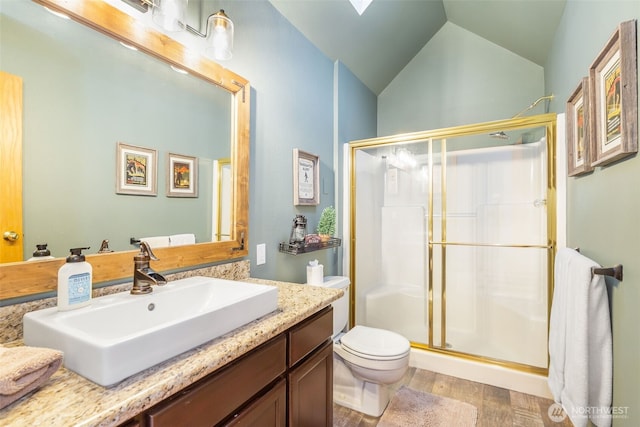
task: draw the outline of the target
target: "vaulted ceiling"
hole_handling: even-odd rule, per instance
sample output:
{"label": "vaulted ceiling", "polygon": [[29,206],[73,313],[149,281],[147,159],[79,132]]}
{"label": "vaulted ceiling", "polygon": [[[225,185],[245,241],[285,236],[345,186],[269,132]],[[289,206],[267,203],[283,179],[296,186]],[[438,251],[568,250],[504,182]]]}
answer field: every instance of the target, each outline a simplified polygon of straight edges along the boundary
{"label": "vaulted ceiling", "polygon": [[360,16],[348,0],[270,0],[273,5],[300,31],[326,55],[333,60],[341,60],[365,85],[378,95],[427,43],[447,21],[466,29],[543,67],[567,0],[374,0]]}

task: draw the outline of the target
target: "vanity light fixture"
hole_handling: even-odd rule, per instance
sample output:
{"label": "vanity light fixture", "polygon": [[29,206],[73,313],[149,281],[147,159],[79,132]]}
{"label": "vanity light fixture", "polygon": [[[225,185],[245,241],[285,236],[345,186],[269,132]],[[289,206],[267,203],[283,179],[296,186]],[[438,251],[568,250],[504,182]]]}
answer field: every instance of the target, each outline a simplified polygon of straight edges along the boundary
{"label": "vanity light fixture", "polygon": [[207,26],[205,35],[187,24],[186,29],[195,34],[201,37],[209,39],[209,45],[203,54],[217,60],[226,60],[231,59],[232,55],[234,32],[234,24],[226,14],[222,8],[218,11],[207,18]]}
{"label": "vanity light fixture", "polygon": [[[208,16],[204,35],[186,23],[186,19],[188,0],[123,0],[123,1],[144,13],[150,6],[152,11],[152,19],[154,23],[166,31],[173,32],[177,32],[186,29],[192,33],[201,37],[208,39],[208,47],[204,50],[204,55],[216,60],[226,60],[231,59],[233,47],[234,29],[234,25],[230,18],[226,15],[223,9]],[[367,2],[372,0],[360,0]]]}
{"label": "vanity light fixture", "polygon": [[186,26],[186,15],[188,0],[153,0],[152,5],[152,19],[154,23],[169,32],[175,32],[184,30]]}

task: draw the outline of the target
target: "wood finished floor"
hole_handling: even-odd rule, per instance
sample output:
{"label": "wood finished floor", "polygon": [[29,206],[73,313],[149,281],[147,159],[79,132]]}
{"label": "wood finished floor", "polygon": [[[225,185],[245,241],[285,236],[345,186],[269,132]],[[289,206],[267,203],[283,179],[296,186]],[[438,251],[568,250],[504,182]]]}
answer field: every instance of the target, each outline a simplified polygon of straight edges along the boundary
{"label": "wood finished floor", "polygon": [[[564,422],[557,423],[549,419],[547,410],[554,401],[535,396],[433,372],[414,368],[409,368],[403,379],[397,386],[404,385],[414,389],[459,400],[474,405],[478,411],[478,418],[476,427],[573,427],[572,423],[566,417]],[[368,416],[341,406],[333,404],[334,426],[339,427],[375,427],[379,418]]]}

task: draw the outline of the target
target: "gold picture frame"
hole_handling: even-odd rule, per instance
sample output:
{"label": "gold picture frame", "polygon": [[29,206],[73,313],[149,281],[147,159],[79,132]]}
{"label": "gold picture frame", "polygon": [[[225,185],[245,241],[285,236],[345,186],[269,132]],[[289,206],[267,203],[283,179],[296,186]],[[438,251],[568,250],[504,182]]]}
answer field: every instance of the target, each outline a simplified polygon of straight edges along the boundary
{"label": "gold picture frame", "polygon": [[638,108],[637,77],[637,39],[636,20],[629,20],[621,23],[591,66],[589,72],[590,81],[591,113],[591,125],[593,140],[592,148],[593,166],[603,166],[633,154],[637,152],[638,146],[637,114]]}
{"label": "gold picture frame", "polygon": [[569,98],[566,107],[567,156],[568,168],[568,176],[575,176],[590,172],[594,169],[591,163],[591,147],[592,135],[590,127],[590,115],[589,78],[584,77]]}
{"label": "gold picture frame", "polygon": [[167,170],[166,174],[167,186],[167,197],[173,197],[194,198],[198,197],[198,161],[197,157],[189,156],[173,153],[168,153],[167,160]]}
{"label": "gold picture frame", "polygon": [[123,194],[134,195],[157,196],[157,150],[139,147],[118,142],[116,146],[116,194]]}
{"label": "gold picture frame", "polygon": [[293,149],[293,187],[294,205],[319,205],[319,156],[297,149]]}

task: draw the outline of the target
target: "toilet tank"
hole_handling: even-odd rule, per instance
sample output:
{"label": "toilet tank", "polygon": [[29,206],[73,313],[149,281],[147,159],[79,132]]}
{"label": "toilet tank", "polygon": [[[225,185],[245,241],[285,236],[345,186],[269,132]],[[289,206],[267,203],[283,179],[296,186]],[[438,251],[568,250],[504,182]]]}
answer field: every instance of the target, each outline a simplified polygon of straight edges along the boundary
{"label": "toilet tank", "polygon": [[349,292],[350,278],[343,276],[325,276],[323,279],[323,284],[318,286],[338,289],[342,289],[344,291],[344,295],[332,303],[333,309],[333,337],[335,337],[344,330],[348,323],[349,311]]}

